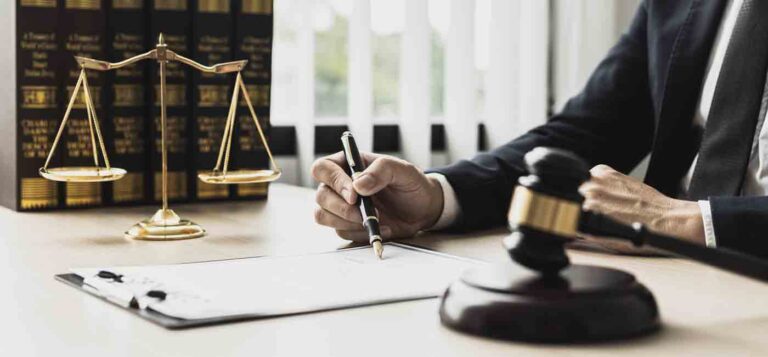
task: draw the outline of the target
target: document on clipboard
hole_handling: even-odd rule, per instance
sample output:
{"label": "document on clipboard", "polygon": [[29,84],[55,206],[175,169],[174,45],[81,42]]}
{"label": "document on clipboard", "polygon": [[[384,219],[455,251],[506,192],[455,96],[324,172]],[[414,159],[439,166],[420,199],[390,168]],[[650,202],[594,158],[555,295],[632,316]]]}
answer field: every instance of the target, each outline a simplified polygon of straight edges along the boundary
{"label": "document on clipboard", "polygon": [[378,260],[367,246],[323,253],[294,256],[261,257],[169,265],[70,269],[70,274],[58,275],[58,279],[134,312],[168,328],[182,328],[240,320],[272,317],[436,297],[467,268],[480,264],[478,261],[462,258],[404,244],[388,243],[385,259]]}

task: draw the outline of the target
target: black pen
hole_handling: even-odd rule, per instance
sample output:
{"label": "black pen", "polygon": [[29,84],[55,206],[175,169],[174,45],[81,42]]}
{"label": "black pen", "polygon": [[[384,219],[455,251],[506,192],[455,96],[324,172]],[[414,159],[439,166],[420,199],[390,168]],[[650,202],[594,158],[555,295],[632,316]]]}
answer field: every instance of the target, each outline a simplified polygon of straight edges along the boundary
{"label": "black pen", "polygon": [[[382,240],[380,230],[379,222],[371,197],[358,195],[358,203],[363,220],[363,225],[366,229],[369,236],[369,241],[372,246],[377,257],[381,260],[383,251]],[[349,167],[350,175],[353,180],[365,170],[365,165],[363,161],[351,132],[345,131],[342,135],[341,139],[343,147],[344,154]]]}

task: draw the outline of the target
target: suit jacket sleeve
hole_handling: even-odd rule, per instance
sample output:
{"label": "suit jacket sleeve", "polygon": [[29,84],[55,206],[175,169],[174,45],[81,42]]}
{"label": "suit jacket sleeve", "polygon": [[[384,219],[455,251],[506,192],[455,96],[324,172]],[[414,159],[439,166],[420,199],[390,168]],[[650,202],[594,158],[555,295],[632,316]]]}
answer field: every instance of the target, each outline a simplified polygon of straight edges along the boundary
{"label": "suit jacket sleeve", "polygon": [[649,84],[647,48],[647,11],[645,1],[640,7],[629,29],[609,52],[591,76],[582,92],[570,100],[559,114],[554,116],[545,124],[534,129],[514,140],[489,152],[480,154],[470,160],[464,160],[447,167],[430,170],[444,175],[455,190],[462,214],[452,228],[458,230],[480,229],[504,224],[513,189],[518,178],[525,173],[523,157],[530,150],[539,146],[557,147],[573,151],[591,164],[607,164],[620,171],[628,172],[650,151],[654,127],[654,113]]}
{"label": "suit jacket sleeve", "polygon": [[710,197],[710,205],[716,240],[717,248],[727,248],[741,251],[759,256],[768,258],[768,238],[764,232],[768,232],[768,197]]}

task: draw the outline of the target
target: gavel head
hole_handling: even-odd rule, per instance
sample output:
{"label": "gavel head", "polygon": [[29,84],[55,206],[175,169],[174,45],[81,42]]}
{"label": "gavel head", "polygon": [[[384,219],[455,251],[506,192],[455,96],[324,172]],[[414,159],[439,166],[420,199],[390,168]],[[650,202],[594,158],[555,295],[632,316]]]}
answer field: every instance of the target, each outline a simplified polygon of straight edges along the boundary
{"label": "gavel head", "polygon": [[590,177],[587,165],[584,161],[572,153],[558,149],[538,147],[526,154],[524,158],[529,175],[522,177],[518,180],[519,185],[515,188],[508,216],[510,227],[513,231],[510,237],[505,240],[505,245],[512,259],[522,265],[546,275],[554,275],[570,264],[568,257],[565,252],[564,244],[576,238],[583,199],[578,190],[579,186]]}

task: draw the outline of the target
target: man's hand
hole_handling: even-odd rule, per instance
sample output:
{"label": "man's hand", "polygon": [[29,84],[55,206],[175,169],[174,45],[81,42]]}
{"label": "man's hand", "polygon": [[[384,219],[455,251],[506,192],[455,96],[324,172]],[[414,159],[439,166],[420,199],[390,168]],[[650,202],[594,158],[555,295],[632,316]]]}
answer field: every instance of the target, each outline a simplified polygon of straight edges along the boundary
{"label": "man's hand", "polygon": [[366,153],[361,154],[368,168],[353,181],[345,170],[346,165],[343,152],[317,159],[312,168],[312,175],[320,184],[317,191],[316,200],[319,206],[315,212],[315,221],[319,224],[334,228],[339,236],[349,240],[367,242],[368,236],[362,225],[362,217],[356,203],[358,195],[371,196],[377,209],[381,226],[381,232],[384,239],[410,237],[436,223],[443,209],[443,193],[439,182],[424,175],[420,169],[405,161],[389,156]]}
{"label": "man's hand", "polygon": [[[581,186],[579,191],[585,198],[583,209],[605,214],[624,223],[640,222],[652,231],[681,238],[701,244],[705,244],[703,224],[700,209],[697,202],[674,199],[666,196],[649,186],[631,177],[625,175],[605,165],[598,165],[590,170],[592,178]],[[595,241],[596,243],[621,252],[638,252],[628,245],[615,243],[610,240]]]}

